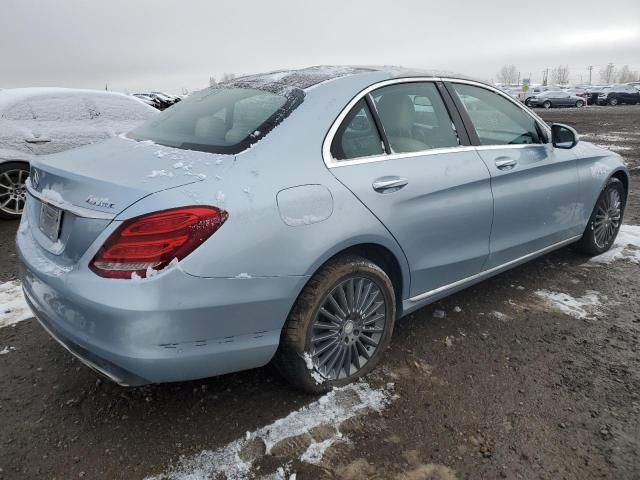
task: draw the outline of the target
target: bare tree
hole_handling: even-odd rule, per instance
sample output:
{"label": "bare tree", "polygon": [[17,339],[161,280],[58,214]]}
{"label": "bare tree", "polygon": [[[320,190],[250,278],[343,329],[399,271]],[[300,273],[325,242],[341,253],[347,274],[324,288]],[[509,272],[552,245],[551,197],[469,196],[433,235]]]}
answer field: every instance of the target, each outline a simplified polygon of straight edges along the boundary
{"label": "bare tree", "polygon": [[615,69],[615,67],[613,63],[608,63],[604,68],[600,70],[600,79],[602,83],[608,84],[612,83],[614,79]]}
{"label": "bare tree", "polygon": [[217,85],[217,82],[214,76],[211,76],[209,79],[209,86],[211,87]]}
{"label": "bare tree", "polygon": [[560,85],[566,85],[569,81],[569,70],[568,65],[560,65],[553,69],[551,73],[551,80],[553,84]]}
{"label": "bare tree", "polygon": [[497,74],[497,78],[499,83],[506,84],[515,84],[517,80],[518,76],[518,72],[516,66],[512,64],[508,65],[503,65]]}
{"label": "bare tree", "polygon": [[628,65],[624,65],[618,73],[617,78],[617,83],[627,83],[635,81],[638,77],[638,72],[634,71],[631,71]]}
{"label": "bare tree", "polygon": [[220,83],[226,82],[232,80],[236,78],[236,75],[233,73],[224,73],[221,78]]}

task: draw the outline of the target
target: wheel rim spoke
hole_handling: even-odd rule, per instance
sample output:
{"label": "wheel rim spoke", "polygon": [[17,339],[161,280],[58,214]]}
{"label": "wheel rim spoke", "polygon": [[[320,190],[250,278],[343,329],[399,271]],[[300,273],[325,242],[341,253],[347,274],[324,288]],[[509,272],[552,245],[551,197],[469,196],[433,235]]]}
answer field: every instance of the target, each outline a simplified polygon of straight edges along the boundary
{"label": "wheel rim spoke", "polygon": [[6,170],[0,174],[0,211],[14,215],[20,215],[24,209],[25,201],[25,181],[28,176],[28,171],[22,169]]}
{"label": "wheel rim spoke", "polygon": [[329,380],[334,380],[351,377],[364,367],[381,344],[387,325],[387,304],[381,289],[376,282],[368,278],[355,274],[339,282],[325,297],[311,326],[310,341],[310,351],[314,364],[320,373]]}
{"label": "wheel rim spoke", "polygon": [[604,248],[610,245],[615,237],[620,226],[621,220],[621,198],[617,189],[611,189],[603,195],[596,208],[596,212],[593,223],[594,241],[599,248]]}

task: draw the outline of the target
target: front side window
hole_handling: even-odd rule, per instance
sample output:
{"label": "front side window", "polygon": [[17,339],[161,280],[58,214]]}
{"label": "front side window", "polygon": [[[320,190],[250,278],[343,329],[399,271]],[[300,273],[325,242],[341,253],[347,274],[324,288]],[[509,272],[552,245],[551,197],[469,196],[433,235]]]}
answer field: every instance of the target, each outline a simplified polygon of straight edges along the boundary
{"label": "front side window", "polygon": [[458,136],[450,116],[438,91],[433,83],[411,82],[382,87],[372,93],[380,120],[389,143],[392,153],[403,153],[424,151],[435,148],[455,147],[460,144]]}
{"label": "front side window", "polygon": [[331,145],[331,153],[333,158],[337,160],[346,160],[383,154],[385,153],[383,144],[371,113],[364,99],[362,99],[354,106],[345,119],[336,133]]}
{"label": "front side window", "polygon": [[130,138],[141,141],[150,140],[163,145],[194,150],[217,153],[235,154],[247,148],[265,135],[288,116],[303,100],[304,94],[301,90],[289,87],[262,85],[258,88],[238,82],[239,83],[210,88],[197,93],[178,103],[128,134]]}
{"label": "front side window", "polygon": [[501,145],[541,143],[535,119],[510,101],[498,94],[487,89],[470,85],[453,83],[453,87],[467,112],[476,131],[482,145]]}

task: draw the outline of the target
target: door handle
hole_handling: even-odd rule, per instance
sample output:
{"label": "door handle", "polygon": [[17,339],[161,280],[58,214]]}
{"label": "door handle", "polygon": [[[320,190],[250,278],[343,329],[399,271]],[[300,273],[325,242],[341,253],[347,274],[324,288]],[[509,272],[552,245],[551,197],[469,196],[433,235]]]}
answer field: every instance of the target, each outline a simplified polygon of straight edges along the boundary
{"label": "door handle", "polygon": [[408,184],[408,180],[406,178],[395,176],[385,176],[377,179],[373,182],[372,186],[375,191],[379,193],[391,193],[396,191],[402,188]]}
{"label": "door handle", "polygon": [[513,168],[517,165],[517,161],[513,159],[509,158],[500,158],[495,161],[495,163],[496,167],[501,170],[509,170]]}
{"label": "door handle", "polygon": [[28,143],[46,143],[51,142],[51,138],[47,137],[26,137],[25,140]]}

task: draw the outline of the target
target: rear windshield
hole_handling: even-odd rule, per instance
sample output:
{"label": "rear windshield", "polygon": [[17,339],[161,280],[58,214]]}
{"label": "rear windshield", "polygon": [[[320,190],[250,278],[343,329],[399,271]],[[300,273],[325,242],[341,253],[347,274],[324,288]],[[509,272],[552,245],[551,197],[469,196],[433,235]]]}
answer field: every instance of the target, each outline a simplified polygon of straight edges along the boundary
{"label": "rear windshield", "polygon": [[303,101],[304,95],[302,90],[280,85],[260,85],[260,89],[250,84],[237,84],[213,87],[194,94],[168,109],[157,117],[130,132],[127,136],[135,140],[142,141],[150,140],[156,143],[172,147],[226,154],[233,154],[241,152],[263,137],[284,119]]}

